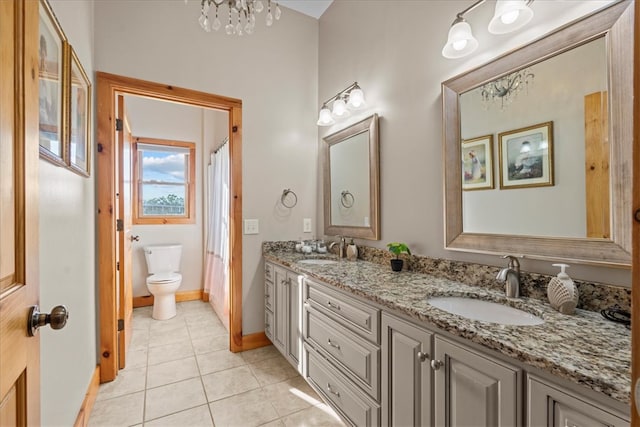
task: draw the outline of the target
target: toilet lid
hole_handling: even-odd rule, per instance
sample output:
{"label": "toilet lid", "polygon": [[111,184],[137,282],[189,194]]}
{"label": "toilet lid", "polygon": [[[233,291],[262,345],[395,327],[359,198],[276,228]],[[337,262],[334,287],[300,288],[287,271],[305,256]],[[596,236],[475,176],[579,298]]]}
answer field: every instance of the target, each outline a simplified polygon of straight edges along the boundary
{"label": "toilet lid", "polygon": [[174,282],[182,278],[181,274],[173,272],[171,273],[160,273],[152,275],[147,278],[147,283],[163,283]]}

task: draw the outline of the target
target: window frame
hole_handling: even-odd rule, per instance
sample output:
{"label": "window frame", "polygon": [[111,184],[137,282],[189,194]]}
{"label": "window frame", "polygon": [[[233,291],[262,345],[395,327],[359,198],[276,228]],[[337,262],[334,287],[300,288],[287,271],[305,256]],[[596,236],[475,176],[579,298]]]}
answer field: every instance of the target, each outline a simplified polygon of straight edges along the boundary
{"label": "window frame", "polygon": [[[162,224],[195,224],[195,218],[196,145],[192,142],[142,137],[134,137],[132,147],[132,156],[133,168],[132,179],[133,183],[132,200],[132,220],[133,224],[145,224],[149,225],[153,224],[157,225]],[[142,215],[142,200],[140,199],[142,180],[140,169],[141,165],[138,144],[185,148],[189,149],[188,174],[186,178],[185,193],[186,199],[184,216]]]}

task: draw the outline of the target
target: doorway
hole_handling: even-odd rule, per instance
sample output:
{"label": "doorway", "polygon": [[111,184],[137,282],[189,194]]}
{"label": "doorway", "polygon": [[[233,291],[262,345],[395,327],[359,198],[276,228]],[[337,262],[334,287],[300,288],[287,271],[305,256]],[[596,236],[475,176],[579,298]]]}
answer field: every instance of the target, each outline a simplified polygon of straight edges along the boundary
{"label": "doorway", "polygon": [[234,353],[270,344],[263,332],[244,336],[242,332],[242,120],[242,104],[241,100],[101,72],[97,72],[97,144],[96,167],[97,193],[97,241],[100,324],[99,328],[100,340],[99,354],[101,369],[101,382],[112,381],[118,374],[118,342],[119,330],[126,333],[125,319],[119,319],[117,310],[119,294],[117,287],[117,239],[116,223],[118,219],[116,190],[118,150],[116,146],[117,102],[118,95],[131,95],[228,112],[230,162],[229,167],[230,182],[229,203],[230,210],[229,241],[230,260],[229,274],[229,349]]}

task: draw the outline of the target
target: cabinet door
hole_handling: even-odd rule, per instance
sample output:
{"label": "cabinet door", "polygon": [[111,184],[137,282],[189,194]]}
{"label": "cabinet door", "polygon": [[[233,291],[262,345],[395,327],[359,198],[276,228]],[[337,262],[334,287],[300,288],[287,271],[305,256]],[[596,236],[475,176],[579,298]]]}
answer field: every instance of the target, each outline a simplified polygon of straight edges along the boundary
{"label": "cabinet door", "polygon": [[301,295],[302,287],[301,283],[302,277],[292,272],[287,272],[287,324],[288,328],[286,332],[287,348],[287,356],[294,365],[300,368],[300,361],[302,321],[301,311],[302,307],[302,297]]}
{"label": "cabinet door", "polygon": [[285,344],[286,346],[287,316],[287,296],[288,292],[287,275],[286,270],[276,266],[273,271],[274,277],[274,286],[275,298],[273,302],[274,306],[274,324],[272,327],[273,344],[279,349],[281,353],[286,354]]}
{"label": "cabinet door", "polygon": [[528,396],[527,425],[531,427],[584,427],[613,426],[617,427],[628,426],[629,422],[609,412],[596,403],[574,395],[568,391],[555,386],[551,386],[536,378],[530,376],[527,381]]}
{"label": "cabinet door", "polygon": [[490,358],[436,336],[435,341],[435,359],[432,363],[435,370],[435,425],[440,426],[483,426],[492,427],[521,425],[521,373],[519,369]]}
{"label": "cabinet door", "polygon": [[381,380],[382,388],[382,425],[389,426],[429,426],[433,424],[431,407],[432,395],[432,371],[429,365],[433,334],[398,318],[382,313],[382,376]]}

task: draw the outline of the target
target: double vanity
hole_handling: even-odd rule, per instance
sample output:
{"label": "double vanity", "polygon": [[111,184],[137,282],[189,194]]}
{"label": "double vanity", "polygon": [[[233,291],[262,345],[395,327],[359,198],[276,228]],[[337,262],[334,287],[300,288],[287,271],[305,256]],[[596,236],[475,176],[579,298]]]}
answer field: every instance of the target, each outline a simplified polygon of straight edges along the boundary
{"label": "double vanity", "polygon": [[630,373],[630,332],[622,325],[606,321],[596,312],[580,310],[573,317],[553,311],[547,301],[530,298],[508,298],[496,289],[415,272],[393,273],[387,265],[360,260],[350,261],[325,256],[314,259],[295,252],[284,243],[265,243],[263,250],[265,261],[265,332],[273,343],[311,385],[348,423],[359,426],[392,425],[399,426],[428,425],[543,426],[624,426],[629,425]]}

